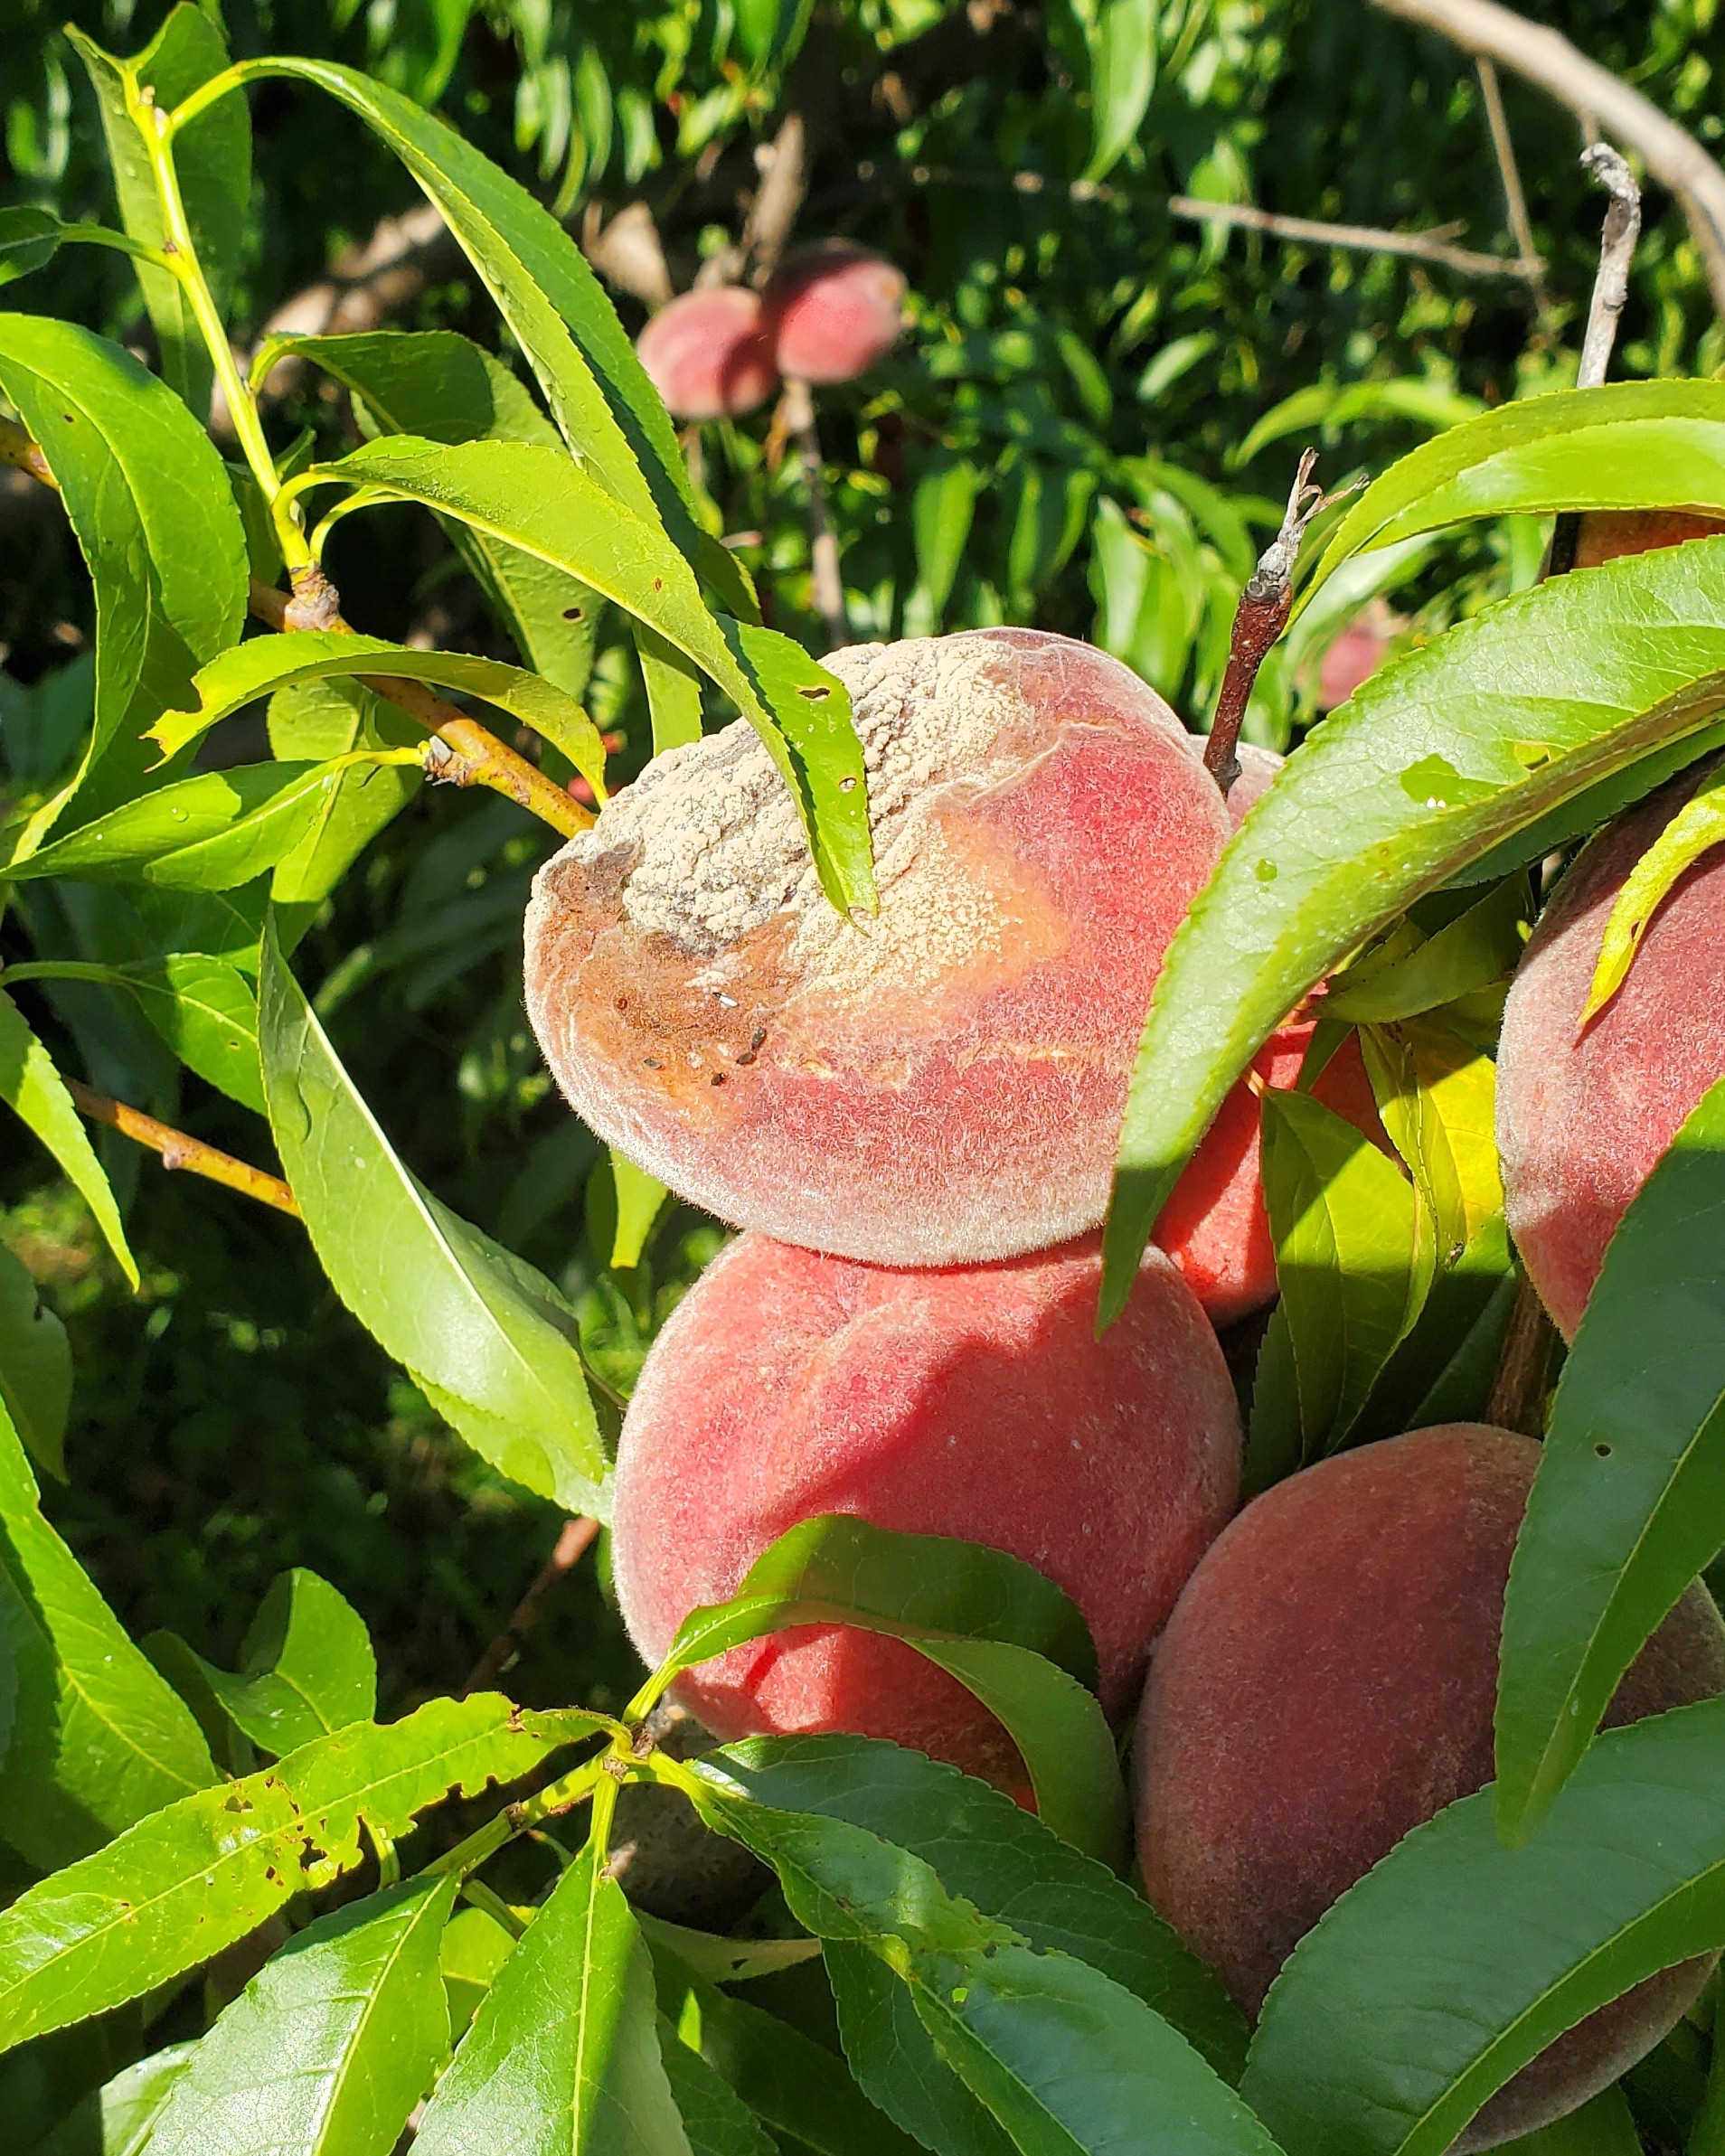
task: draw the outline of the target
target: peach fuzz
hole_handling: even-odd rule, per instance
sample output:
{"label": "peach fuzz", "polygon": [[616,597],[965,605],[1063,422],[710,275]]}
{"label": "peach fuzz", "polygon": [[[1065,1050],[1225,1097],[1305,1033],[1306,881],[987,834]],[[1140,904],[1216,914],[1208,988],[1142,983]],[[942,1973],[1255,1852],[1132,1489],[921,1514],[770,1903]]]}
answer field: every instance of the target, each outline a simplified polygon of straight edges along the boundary
{"label": "peach fuzz", "polygon": [[[614,1517],[614,1572],[625,1621],[646,1661],[657,1662],[689,1610],[731,1596],[754,1558],[782,1532],[809,1516],[846,1512],[893,1530],[961,1537],[1015,1554],[1061,1586],[1087,1615],[1098,1645],[1104,1709],[1118,1720],[1136,1698],[1149,1646],[1186,1577],[1237,1503],[1242,1442],[1233,1389],[1212,1330],[1171,1265],[1153,1252],[1120,1321],[1098,1342],[1093,1330],[1100,1269],[1098,1238],[987,1266],[909,1270],[862,1266],[749,1235],[731,1245],[678,1306],[647,1356],[619,1441]],[[1023,1767],[1006,1733],[967,1691],[902,1642],[843,1626],[800,1627],[731,1652],[679,1679],[675,1697],[720,1737],[844,1729],[898,1740],[1025,1795]]]}
{"label": "peach fuzz", "polygon": [[[1511,1554],[1540,1454],[1534,1441],[1485,1426],[1449,1425],[1359,1448],[1290,1478],[1249,1505],[1209,1550],[1183,1593],[1155,1653],[1137,1728],[1135,1765],[1140,1863],[1149,1899],[1253,2015],[1285,1958],[1333,1902],[1412,1829],[1491,1780],[1498,1642]],[[1663,1972],[1569,2031],[1493,2097],[1455,2148],[1482,2149],[1531,2132],[1577,2107],[1646,2053],[1700,1991],[1711,1959]],[[1704,1588],[1691,1586],[1625,1678],[1606,1719],[1612,1727],[1725,1690],[1725,1630]]]}
{"label": "peach fuzz", "polygon": [[1523,953],[1506,1003],[1498,1059],[1497,1119],[1508,1223],[1528,1275],[1565,1337],[1573,1338],[1616,1226],[1684,1119],[1725,1070],[1725,850],[1714,849],[1692,864],[1655,910],[1626,978],[1609,1003],[1582,1029],[1580,1023],[1612,907],[1632,868],[1718,760],[1680,775],[1591,840],[1565,875]]}
{"label": "peach fuzz", "polygon": [[755,294],[735,286],[695,289],[674,299],[650,318],[636,342],[637,356],[674,418],[700,421],[740,416],[758,408],[772,393],[778,380],[769,343],[763,334],[760,302]]}
{"label": "peach fuzz", "polygon": [[766,329],[780,373],[815,384],[836,384],[855,379],[878,362],[899,339],[906,286],[904,275],[887,260],[851,243],[835,240],[801,249],[786,258],[768,282],[762,296]]}
{"label": "peach fuzz", "polygon": [[1126,668],[1088,645],[1031,629],[996,629],[837,651],[825,663],[847,683],[868,771],[881,911],[850,923],[821,894],[790,796],[754,732],[741,722],[657,760],[540,872],[527,915],[525,987],[533,1029],[570,1104],[595,1130],[684,1197],[734,1224],[873,1264],[938,1266],[994,1259],[1063,1242],[1101,1221],[1130,1070],[1163,952],[1229,834],[1222,801],[1167,705]]}

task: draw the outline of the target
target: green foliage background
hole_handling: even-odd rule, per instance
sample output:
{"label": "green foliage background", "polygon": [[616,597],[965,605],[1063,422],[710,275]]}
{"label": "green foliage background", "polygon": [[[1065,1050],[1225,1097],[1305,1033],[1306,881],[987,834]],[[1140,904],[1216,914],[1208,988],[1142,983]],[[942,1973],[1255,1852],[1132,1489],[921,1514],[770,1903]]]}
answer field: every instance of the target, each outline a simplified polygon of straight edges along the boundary
{"label": "green foliage background", "polygon": [[[1598,230],[1569,116],[1513,80],[1504,90],[1552,302],[1537,318],[1524,287],[1394,259],[1293,246],[1171,217],[1176,193],[1407,230],[1462,221],[1466,247],[1513,250],[1475,79],[1456,52],[1352,0],[1186,0],[1160,11],[1158,80],[1132,142],[1097,179],[1087,38],[1095,1],[828,0],[781,10],[759,0],[506,0],[472,10],[460,0],[236,0],[226,14],[234,51],[329,54],[371,69],[438,108],[566,216],[643,197],[655,208],[679,285],[735,230],[757,147],[792,108],[806,117],[814,160],[799,237],[846,233],[891,254],[910,278],[914,328],[890,362],[821,408],[853,622],[881,636],[1019,619],[1104,640],[1202,722],[1233,592],[1307,438],[1324,442],[1326,481],[1374,468],[1469,410],[1569,379]],[[501,1481],[458,1442],[335,1300],[295,1226],[168,1176],[121,1144],[107,1150],[146,1276],[133,1299],[76,1203],[20,1138],[0,1167],[5,1233],[71,1328],[77,1361],[69,1485],[48,1506],[134,1634],[171,1626],[229,1665],[262,1588],[287,1564],[315,1567],[360,1606],[380,1643],[384,1711],[457,1685],[551,1545],[555,1511]],[[716,1246],[717,1230],[683,1210],[662,1221],[642,1266],[611,1274],[607,1189],[596,1146],[554,1100],[519,1006],[519,912],[545,836],[508,804],[425,793],[341,886],[304,949],[336,1047],[407,1161],[444,1199],[580,1296],[589,1342],[622,1388],[654,1323]],[[236,326],[241,340],[349,244],[418,199],[390,155],[325,100],[274,82],[253,95],[257,171]],[[54,505],[22,478],[0,488],[0,730],[13,792],[48,776],[88,697],[89,588]],[[50,4],[14,0],[0,52],[5,203],[111,217],[95,108]],[[476,592],[429,521],[398,510],[368,518],[363,546],[331,549],[349,618],[370,632],[499,652]],[[70,1069],[254,1158],[262,1126],[187,1075],[104,991],[61,987],[28,1007]],[[1711,0],[1633,10],[1569,0],[1532,10],[1715,144],[1724,45]],[[815,645],[799,480],[768,465],[766,414],[707,435],[708,477],[731,532],[751,532],[769,618]],[[1616,365],[1629,377],[1712,372],[1725,354],[1680,212],[1654,192]],[[568,1585],[514,1681],[521,1697],[619,1702],[635,1675],[590,1565]],[[1532,577],[1513,528],[1447,541],[1408,564],[1396,601],[1419,633]],[[67,249],[17,298],[142,344],[149,335],[127,264],[98,249]],[[632,769],[648,751],[645,702],[620,627],[602,631],[589,701]],[[395,323],[495,337],[494,314],[469,275],[447,268]],[[165,11],[108,0],[69,14],[110,48],[135,50]],[[1311,683],[1272,675],[1251,724],[1277,742],[1312,711]],[[331,455],[353,439],[344,405],[320,400],[278,410],[278,441],[308,426]],[[33,945],[73,956],[99,924],[33,894]]]}

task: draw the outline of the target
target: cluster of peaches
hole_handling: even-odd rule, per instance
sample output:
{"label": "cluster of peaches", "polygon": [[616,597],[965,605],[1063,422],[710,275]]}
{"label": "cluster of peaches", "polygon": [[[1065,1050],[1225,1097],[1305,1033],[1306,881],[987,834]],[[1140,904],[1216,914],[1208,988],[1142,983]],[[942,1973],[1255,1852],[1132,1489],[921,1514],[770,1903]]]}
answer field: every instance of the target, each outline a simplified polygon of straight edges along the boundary
{"label": "cluster of peaches", "polygon": [[[596,1130],[688,1200],[745,1229],[681,1303],[648,1356],[620,1438],[614,1571],[630,1633],[653,1663],[692,1607],[727,1599],[760,1551],[801,1519],[848,1512],[891,1530],[964,1537],[1014,1554],[1060,1584],[1093,1628],[1106,1712],[1134,1728],[1138,1863],[1149,1898],[1251,2015],[1296,1942],[1342,1892],[1416,1824],[1490,1779],[1497,1641],[1510,1557],[1539,1453],[1532,1439],[1475,1424],[1427,1429],[1346,1453],[1293,1476],[1238,1512],[1243,1435],[1217,1331],[1274,1297],[1274,1257],[1258,1177],[1258,1089],[1295,1083],[1312,1020],[1297,1014],[1261,1051],[1186,1171],[1119,1323],[1095,1338],[1099,1225],[1136,1040],[1165,947],[1250,800],[1273,781],[1280,760],[1257,750],[1225,802],[1176,715],[1126,667],[1061,636],[1004,627],[834,653],[864,748],[881,905],[874,918],[844,920],[821,896],[792,804],[756,736],[741,722],[658,759],[541,872],[527,925],[528,1006],[568,1099]],[[1612,899],[1635,859],[1694,783],[1686,777],[1593,844],[1546,913],[1511,993],[1500,1066],[1505,1182],[1522,1258],[1562,1328],[1572,1332],[1614,1225],[1692,1102],[1725,1066],[1725,865],[1699,864],[1660,911],[1620,995],[1584,1033],[1576,1030]],[[979,1702],[902,1642],[835,1626],[806,1626],[727,1653],[681,1680],[680,1698],[717,1735],[847,1730],[899,1740],[1030,1798],[1017,1752]],[[1671,2028],[1707,1973],[1692,1963],[1654,1978],[1562,2038],[1492,2100],[1464,2145],[1487,2147],[1561,2115],[1612,2080]],[[1725,1632],[1699,1585],[1681,1600],[1625,1681],[1608,1718],[1617,1723],[1725,1690]],[[1356,1046],[1327,1067],[1319,1097],[1385,1144]]]}
{"label": "cluster of peaches", "polygon": [[907,280],[891,263],[853,244],[834,239],[797,249],[783,260],[759,294],[737,284],[699,287],[672,300],[652,316],[637,341],[637,355],[673,417],[693,422],[740,417],[762,406],[783,379],[819,385],[849,381],[866,372],[891,348],[899,335]]}

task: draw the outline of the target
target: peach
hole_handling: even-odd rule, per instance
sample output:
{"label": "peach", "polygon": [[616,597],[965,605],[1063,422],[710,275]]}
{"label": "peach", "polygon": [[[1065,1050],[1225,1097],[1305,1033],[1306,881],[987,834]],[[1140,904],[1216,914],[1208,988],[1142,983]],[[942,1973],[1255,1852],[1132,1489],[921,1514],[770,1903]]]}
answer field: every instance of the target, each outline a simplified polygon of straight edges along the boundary
{"label": "peach", "polygon": [[825,385],[849,381],[873,367],[898,342],[907,284],[903,274],[882,258],[844,240],[829,240],[789,254],[769,279],[763,295],[765,323],[779,372],[787,378]]}
{"label": "peach", "polygon": [[[1137,1727],[1136,1768],[1139,1859],[1149,1898],[1252,2015],[1295,1944],[1345,1889],[1413,1828],[1490,1780],[1498,1642],[1510,1558],[1540,1453],[1532,1440],[1485,1426],[1449,1425],[1363,1446],[1285,1481],[1248,1506],[1198,1564],[1157,1645]],[[1484,2148],[1532,2131],[1578,2106],[1648,2051],[1699,1992],[1710,1963],[1665,1971],[1571,2030],[1496,2094],[1456,2147]],[[1725,1631],[1704,1589],[1690,1587],[1626,1676],[1606,1720],[1615,1726],[1725,1690]]]}
{"label": "peach", "polygon": [[1330,643],[1320,663],[1318,695],[1319,708],[1327,711],[1347,701],[1379,666],[1390,641],[1381,617],[1369,610],[1357,617]]}
{"label": "peach", "polygon": [[1620,557],[1668,547],[1725,532],[1725,524],[1715,519],[1682,510],[1598,511],[1582,514],[1573,567],[1592,568]]}
{"label": "peach", "polygon": [[671,414],[679,419],[702,421],[743,415],[762,404],[776,388],[777,375],[769,342],[763,331],[760,301],[755,294],[738,287],[723,286],[693,290],[674,299],[650,318],[636,342],[637,354]]}
{"label": "peach", "polygon": [[1229,832],[1223,803],[1168,706],[1117,661],[1060,636],[1008,627],[838,651],[825,662],[848,685],[866,763],[881,909],[874,918],[842,918],[821,894],[791,797],[753,730],[741,722],[658,759],[540,872],[526,920],[526,1004],[547,1059],[576,1112],[627,1156],[720,1219],[821,1250],[881,1264],[936,1266],[1002,1257],[1068,1240],[1102,1219],[1130,1069],[1162,955]]}
{"label": "peach", "polygon": [[[1093,1330],[1100,1267],[1098,1238],[985,1266],[914,1270],[873,1267],[748,1235],[728,1247],[680,1304],[652,1347],[629,1407],[619,1445],[614,1512],[615,1580],[629,1633],[649,1664],[659,1661],[691,1608],[729,1598],[760,1550],[800,1520],[833,1511],[864,1518],[887,1530],[972,1539],[1018,1556],[1060,1584],[1086,1615],[1097,1642],[1104,1709],[1119,1719],[1136,1699],[1148,1648],[1187,1576],[1237,1503],[1242,1440],[1232,1387],[1212,1330],[1169,1262],[1152,1253],[1120,1322],[1098,1342]],[[677,1681],[678,1699],[719,1736],[841,1729],[892,1738],[1023,1793],[1023,1769],[1005,1731],[954,1681],[902,1642],[839,1625],[799,1627],[724,1654]]]}
{"label": "peach", "polygon": [[1565,875],[1522,955],[1505,1007],[1498,1059],[1497,1118],[1508,1223],[1528,1275],[1565,1338],[1573,1338],[1610,1238],[1626,1210],[1688,1114],[1725,1071],[1725,852],[1714,850],[1691,866],[1655,910],[1623,984],[1583,1030],[1580,1023],[1613,904],[1636,861],[1718,759],[1679,775],[1591,840]]}
{"label": "peach", "polygon": [[[1271,1300],[1277,1292],[1274,1248],[1261,1182],[1261,1112],[1258,1097],[1245,1079],[1233,1087],[1167,1201],[1155,1230],[1155,1242],[1173,1258],[1215,1325],[1230,1324]],[[1312,1087],[1315,1097],[1351,1123],[1393,1159],[1355,1034],[1350,1034]],[[1277,1089],[1294,1088],[1315,1027],[1310,1018],[1283,1025],[1253,1058],[1251,1069],[1259,1084]],[[1244,779],[1230,793],[1230,805]]]}

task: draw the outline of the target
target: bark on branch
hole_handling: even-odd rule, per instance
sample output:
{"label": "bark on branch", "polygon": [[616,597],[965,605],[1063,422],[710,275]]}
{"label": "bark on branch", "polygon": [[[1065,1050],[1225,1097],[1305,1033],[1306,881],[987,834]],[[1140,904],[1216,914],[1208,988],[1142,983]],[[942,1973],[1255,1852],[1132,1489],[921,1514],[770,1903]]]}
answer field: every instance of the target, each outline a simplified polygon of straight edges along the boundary
{"label": "bark on branch", "polygon": [[1530,21],[1494,0],[1372,0],[1383,12],[1440,33],[1475,58],[1485,57],[1532,81],[1575,115],[1588,137],[1601,131],[1642,159],[1649,174],[1677,196],[1703,262],[1717,312],[1725,316],[1725,172],[1690,134],[1640,92],[1582,53],[1558,32]]}

